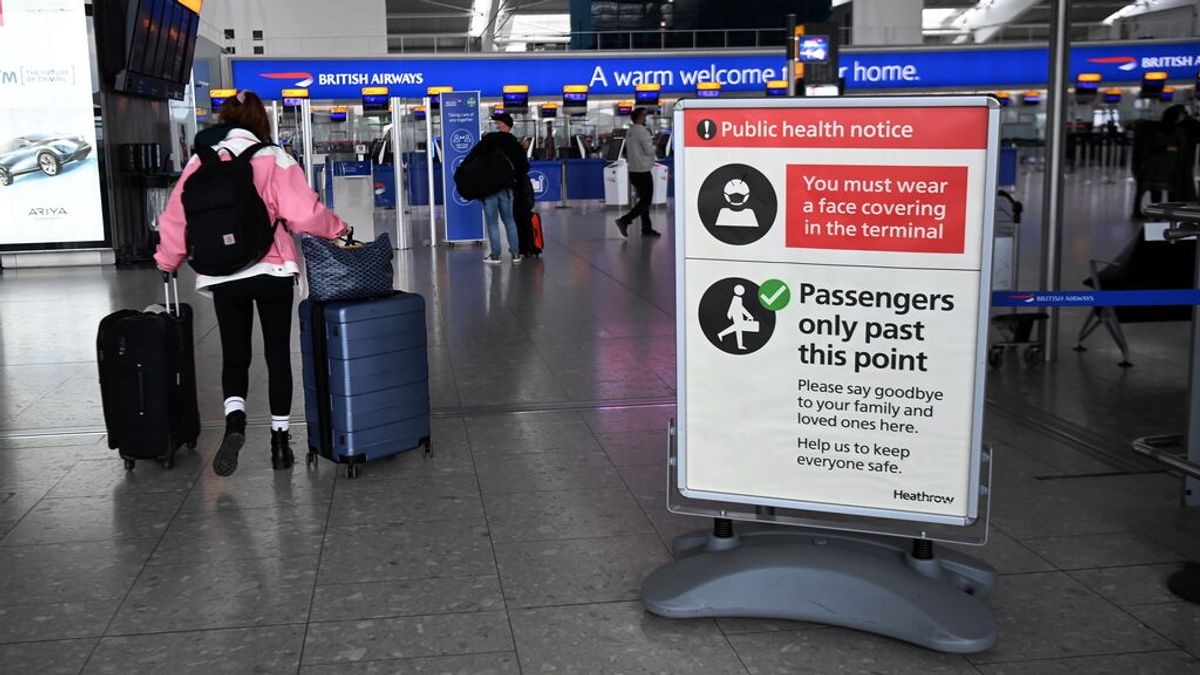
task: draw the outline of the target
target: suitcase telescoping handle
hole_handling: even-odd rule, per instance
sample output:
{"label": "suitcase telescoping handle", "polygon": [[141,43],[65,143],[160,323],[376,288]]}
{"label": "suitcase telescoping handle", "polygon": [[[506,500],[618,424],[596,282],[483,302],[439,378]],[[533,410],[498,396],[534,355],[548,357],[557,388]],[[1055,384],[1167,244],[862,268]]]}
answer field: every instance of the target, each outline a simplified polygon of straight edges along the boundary
{"label": "suitcase telescoping handle", "polygon": [[175,310],[174,315],[181,316],[181,310],[177,282],[177,271],[175,272],[162,272],[164,288],[164,300],[167,313],[171,314],[171,301],[172,289],[175,299]]}

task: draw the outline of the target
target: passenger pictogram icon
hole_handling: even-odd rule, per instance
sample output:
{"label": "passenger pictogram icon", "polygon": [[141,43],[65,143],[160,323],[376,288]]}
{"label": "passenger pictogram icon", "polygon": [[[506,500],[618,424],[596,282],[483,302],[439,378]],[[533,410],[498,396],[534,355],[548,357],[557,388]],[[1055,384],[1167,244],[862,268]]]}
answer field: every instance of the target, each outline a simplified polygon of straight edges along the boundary
{"label": "passenger pictogram icon", "polygon": [[731,277],[715,282],[702,296],[698,312],[701,329],[710,342],[720,350],[733,355],[750,354],[762,348],[769,341],[775,326],[775,313],[767,308],[759,301],[760,289],[758,284],[743,278]]}

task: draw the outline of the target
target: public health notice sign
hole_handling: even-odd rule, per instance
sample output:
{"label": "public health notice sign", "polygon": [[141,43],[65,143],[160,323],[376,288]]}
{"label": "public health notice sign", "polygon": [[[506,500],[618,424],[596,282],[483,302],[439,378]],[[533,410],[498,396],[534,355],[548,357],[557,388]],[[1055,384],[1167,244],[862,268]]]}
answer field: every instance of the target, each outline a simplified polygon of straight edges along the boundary
{"label": "public health notice sign", "polygon": [[686,101],[677,112],[677,225],[684,238],[679,250],[679,486],[685,497],[958,525],[975,519],[978,499],[985,336],[999,107],[986,97]]}

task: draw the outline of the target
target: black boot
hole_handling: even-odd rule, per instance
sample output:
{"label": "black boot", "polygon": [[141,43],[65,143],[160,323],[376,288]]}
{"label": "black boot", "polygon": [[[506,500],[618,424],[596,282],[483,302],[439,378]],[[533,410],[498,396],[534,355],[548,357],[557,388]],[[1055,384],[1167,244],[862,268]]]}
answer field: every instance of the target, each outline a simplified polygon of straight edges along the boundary
{"label": "black boot", "polygon": [[290,435],[288,431],[284,430],[272,430],[271,435],[271,462],[274,470],[282,470],[292,468],[294,461],[294,455],[289,443],[290,441]]}
{"label": "black boot", "polygon": [[220,476],[228,476],[234,473],[237,467],[238,454],[245,441],[246,415],[243,411],[233,411],[226,416],[226,429],[224,438],[220,447],[214,457],[212,465],[215,473]]}

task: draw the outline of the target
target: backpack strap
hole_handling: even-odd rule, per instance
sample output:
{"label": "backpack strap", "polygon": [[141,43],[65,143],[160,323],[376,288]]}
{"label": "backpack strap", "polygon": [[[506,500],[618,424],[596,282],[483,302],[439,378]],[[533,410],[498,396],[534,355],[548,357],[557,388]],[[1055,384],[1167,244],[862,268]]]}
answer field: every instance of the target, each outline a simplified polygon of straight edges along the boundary
{"label": "backpack strap", "polygon": [[212,147],[205,145],[197,145],[194,149],[196,154],[200,159],[202,164],[207,164],[220,161],[219,153]]}
{"label": "backpack strap", "polygon": [[244,162],[249,162],[257,152],[265,148],[274,146],[274,143],[259,142],[247,148],[235,158]]}

